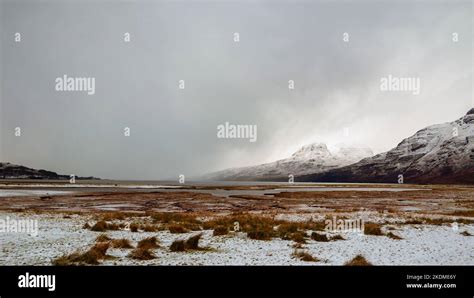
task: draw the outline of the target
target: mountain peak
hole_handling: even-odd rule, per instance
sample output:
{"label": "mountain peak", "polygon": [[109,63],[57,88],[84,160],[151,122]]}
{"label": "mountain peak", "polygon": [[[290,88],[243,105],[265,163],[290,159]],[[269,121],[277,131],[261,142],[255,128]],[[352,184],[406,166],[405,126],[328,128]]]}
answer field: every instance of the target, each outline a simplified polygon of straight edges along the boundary
{"label": "mountain peak", "polygon": [[470,115],[474,114],[474,108],[471,108],[467,113],[466,115]]}
{"label": "mountain peak", "polygon": [[330,156],[331,154],[327,147],[325,143],[313,143],[311,144],[305,145],[302,147],[292,155],[292,158],[305,158],[303,159],[319,158],[325,156]]}

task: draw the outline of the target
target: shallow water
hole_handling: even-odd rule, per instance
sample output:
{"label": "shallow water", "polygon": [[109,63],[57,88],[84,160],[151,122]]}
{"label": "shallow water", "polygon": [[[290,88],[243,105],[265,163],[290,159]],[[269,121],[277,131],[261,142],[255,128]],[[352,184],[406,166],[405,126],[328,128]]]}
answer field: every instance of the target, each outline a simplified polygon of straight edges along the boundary
{"label": "shallow water", "polygon": [[[390,192],[431,190],[427,188],[389,187],[355,187],[350,184],[334,184],[334,186],[327,186],[323,184],[294,184],[289,187],[282,187],[282,183],[274,184],[265,184],[271,189],[237,189],[225,190],[218,187],[241,185],[254,186],[258,184],[252,183],[248,184],[234,183],[226,183],[213,185],[217,189],[189,189],[190,184],[180,185],[150,184],[133,184],[129,183],[115,184],[106,183],[102,184],[86,184],[88,183],[68,184],[63,182],[62,184],[58,183],[11,184],[9,185],[3,185],[4,189],[0,189],[0,197],[58,195],[66,195],[74,193],[123,191],[158,192],[183,192],[208,193],[220,197],[225,197],[247,195],[262,196],[266,195],[270,196],[282,192],[317,192],[340,191],[354,192],[359,191],[385,191]],[[351,187],[346,186],[351,185]]]}
{"label": "shallow water", "polygon": [[38,190],[0,190],[0,197],[8,197],[29,196],[44,196],[61,195],[65,195],[73,193],[68,191],[64,191]]}

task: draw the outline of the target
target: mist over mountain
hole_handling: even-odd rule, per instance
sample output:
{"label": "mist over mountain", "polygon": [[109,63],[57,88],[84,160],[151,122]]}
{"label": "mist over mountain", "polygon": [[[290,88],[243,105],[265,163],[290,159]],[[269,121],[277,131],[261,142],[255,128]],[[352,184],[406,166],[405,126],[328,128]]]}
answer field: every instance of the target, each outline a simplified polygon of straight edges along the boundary
{"label": "mist over mountain", "polygon": [[233,168],[204,175],[204,179],[215,180],[236,180],[287,180],[290,174],[295,176],[324,171],[351,164],[367,157],[374,156],[371,148],[345,145],[339,145],[335,150],[330,151],[325,143],[312,143],[304,146],[294,153],[288,158],[269,163],[254,166]]}
{"label": "mist over mountain", "polygon": [[420,130],[410,137],[403,140],[394,148],[388,151],[369,158],[364,159],[354,164],[339,168],[326,171],[322,173],[316,171],[312,174],[298,177],[297,181],[327,182],[357,182],[386,183],[397,183],[401,174],[404,183],[440,183],[455,184],[474,183],[474,107],[464,116],[452,122],[428,126]]}

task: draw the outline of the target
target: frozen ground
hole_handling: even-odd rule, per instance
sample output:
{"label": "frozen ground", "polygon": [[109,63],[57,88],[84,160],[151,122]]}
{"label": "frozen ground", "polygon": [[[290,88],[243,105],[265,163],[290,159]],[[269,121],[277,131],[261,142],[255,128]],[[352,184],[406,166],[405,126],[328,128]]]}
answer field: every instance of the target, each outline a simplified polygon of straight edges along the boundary
{"label": "frozen ground", "polygon": [[[474,236],[463,236],[459,232],[467,231],[474,235],[474,225],[460,224],[457,229],[447,225],[407,225],[395,226],[394,232],[404,240],[394,240],[384,236],[371,236],[354,233],[341,234],[346,240],[330,242],[317,242],[310,240],[304,246],[307,252],[320,259],[320,262],[303,262],[292,257],[294,242],[282,240],[262,241],[248,239],[244,233],[235,233],[225,236],[212,237],[212,231],[205,231],[199,246],[213,248],[209,251],[170,252],[168,248],[172,241],[178,238],[186,238],[195,233],[181,234],[171,234],[167,231],[159,232],[150,232],[108,231],[108,235],[113,238],[126,238],[131,240],[135,246],[139,240],[155,235],[160,241],[162,248],[155,249],[156,259],[148,261],[137,261],[126,257],[130,250],[122,249],[110,249],[107,254],[118,257],[104,261],[104,265],[221,265],[340,265],[361,253],[368,261],[375,265],[474,265]],[[0,219],[37,219],[40,231],[36,237],[26,234],[0,232],[0,265],[51,265],[51,260],[59,256],[77,251],[85,251],[93,245],[95,239],[100,233],[82,229],[83,224],[88,220],[84,216],[74,215],[66,219],[61,215],[16,213],[10,212],[0,212]]]}

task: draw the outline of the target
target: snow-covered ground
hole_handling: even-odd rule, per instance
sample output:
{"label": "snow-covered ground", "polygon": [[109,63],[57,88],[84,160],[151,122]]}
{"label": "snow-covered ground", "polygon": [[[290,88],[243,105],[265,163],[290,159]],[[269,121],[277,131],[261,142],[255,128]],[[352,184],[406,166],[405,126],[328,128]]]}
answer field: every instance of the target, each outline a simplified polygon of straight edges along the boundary
{"label": "snow-covered ground", "polygon": [[[327,242],[317,242],[310,240],[304,246],[307,252],[321,260],[320,262],[303,262],[292,257],[294,242],[277,239],[270,241],[249,240],[244,233],[234,233],[230,235],[213,237],[211,231],[204,231],[200,246],[213,248],[208,251],[170,252],[168,246],[176,239],[186,238],[196,233],[180,234],[171,234],[167,231],[159,232],[151,232],[107,231],[108,236],[114,238],[126,238],[132,241],[135,246],[139,240],[155,235],[159,240],[162,247],[154,250],[157,259],[146,261],[137,261],[126,257],[130,250],[124,249],[110,249],[107,254],[118,257],[103,262],[104,265],[263,265],[341,265],[361,253],[368,261],[375,265],[474,265],[474,237],[461,235],[460,232],[467,231],[474,235],[474,225],[460,225],[456,229],[448,225],[439,226],[429,225],[407,225],[395,226],[394,233],[402,237],[402,240],[394,240],[385,236],[372,236],[349,233],[341,234],[346,240]],[[61,215],[12,213],[0,212],[0,219],[38,219],[39,232],[36,237],[27,234],[0,232],[0,265],[49,265],[54,258],[77,251],[85,251],[93,245],[95,239],[100,233],[81,229],[87,218],[77,215],[65,218]]]}

